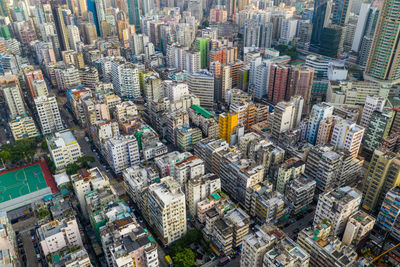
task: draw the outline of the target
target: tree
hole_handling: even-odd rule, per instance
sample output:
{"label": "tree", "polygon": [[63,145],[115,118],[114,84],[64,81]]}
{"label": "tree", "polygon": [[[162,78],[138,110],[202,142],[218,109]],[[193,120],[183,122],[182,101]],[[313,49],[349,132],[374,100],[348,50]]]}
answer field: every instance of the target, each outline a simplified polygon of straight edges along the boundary
{"label": "tree", "polygon": [[42,140],[41,147],[43,150],[47,150],[48,146],[47,147],[47,142],[44,140],[43,142]]}
{"label": "tree", "polygon": [[0,154],[0,156],[2,163],[4,166],[5,168],[5,161],[6,163],[11,156],[11,153],[8,151],[1,151]]}
{"label": "tree", "polygon": [[66,166],[66,172],[68,175],[72,175],[77,173],[81,168],[81,166],[75,163],[71,163]]}
{"label": "tree", "polygon": [[174,266],[181,267],[187,267],[194,266],[195,264],[195,254],[191,249],[185,248],[180,252],[175,255],[173,259],[174,261]]}

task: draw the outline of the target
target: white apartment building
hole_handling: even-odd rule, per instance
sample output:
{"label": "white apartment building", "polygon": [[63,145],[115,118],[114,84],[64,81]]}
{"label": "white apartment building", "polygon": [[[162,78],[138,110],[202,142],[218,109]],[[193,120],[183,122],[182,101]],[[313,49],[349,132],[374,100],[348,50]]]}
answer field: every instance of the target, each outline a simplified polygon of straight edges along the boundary
{"label": "white apartment building", "polygon": [[135,165],[139,164],[140,160],[138,144],[136,139],[134,135],[119,135],[114,137],[107,140],[105,146],[106,154],[106,158],[110,166],[117,175],[127,168]]}
{"label": "white apartment building", "polygon": [[53,262],[52,267],[88,267],[92,266],[91,261],[88,254],[84,248],[81,249],[75,252],[65,254],[60,258],[58,262]]}
{"label": "white apartment building", "polygon": [[349,246],[353,244],[357,246],[359,242],[366,238],[369,233],[373,228],[375,224],[375,218],[363,211],[358,211],[352,215],[349,219],[346,226],[344,234],[342,240],[343,243]]}
{"label": "white apartment building", "polygon": [[362,194],[359,191],[348,186],[343,187],[334,189],[326,193],[321,194],[320,193],[313,224],[315,228],[322,223],[324,223],[325,218],[332,225],[332,231],[335,236],[342,234],[345,229],[347,222],[351,215],[355,213],[359,208],[361,201]]}
{"label": "white apartment building", "polygon": [[291,180],[298,177],[303,173],[304,173],[305,167],[305,163],[301,160],[297,158],[291,158],[287,160],[279,167],[278,171],[278,175],[276,181],[276,191],[281,192],[279,193],[284,194],[287,183]]}
{"label": "white apartment building", "polygon": [[368,95],[366,99],[361,117],[360,121],[360,125],[366,129],[367,129],[373,112],[378,111],[382,112],[385,105],[385,98],[374,95]]}
{"label": "white apartment building", "polygon": [[81,237],[77,221],[76,221],[75,217],[70,217],[60,220],[55,220],[40,226],[37,230],[37,233],[44,256],[61,250],[66,247],[70,247],[79,246],[83,247],[83,243]]}
{"label": "white apartment building", "polygon": [[176,176],[176,165],[177,163],[182,161],[185,159],[194,156],[189,152],[187,152],[181,153],[177,151],[173,151],[169,153],[155,158],[154,161],[155,164],[161,178],[167,176],[177,177]]}
{"label": "white apartment building", "polygon": [[79,29],[77,26],[73,25],[69,25],[67,26],[68,34],[68,38],[69,44],[71,49],[77,51],[77,43],[81,41],[80,38]]}
{"label": "white apartment building", "polygon": [[34,100],[38,116],[39,117],[41,130],[43,135],[49,134],[53,132],[62,130],[64,129],[56,99],[54,96],[46,97],[48,96],[42,96],[34,98]]}
{"label": "white apartment building", "polygon": [[184,83],[178,83],[168,80],[164,81],[163,80],[163,84],[165,89],[165,93],[167,97],[168,97],[170,101],[176,101],[181,99],[183,95],[188,95],[189,93],[188,85]]}
{"label": "white apartment building", "polygon": [[131,101],[125,101],[115,106],[115,111],[114,111],[116,119],[121,122],[127,118],[131,118],[138,115],[137,106]]}
{"label": "white apartment building", "polygon": [[81,82],[78,68],[76,68],[76,67],[72,65],[64,69],[55,69],[54,72],[57,84],[59,90],[67,91],[67,90],[75,88],[81,84]]}
{"label": "white apartment building", "polygon": [[169,244],[179,239],[185,235],[187,231],[186,210],[185,194],[181,190],[180,185],[173,177],[169,176],[161,179],[160,183],[151,184],[148,189],[148,202],[149,218],[165,244]]}
{"label": "white apartment building", "polygon": [[199,51],[195,51],[189,50],[190,51],[185,51],[185,65],[184,63],[185,68],[184,69],[189,73],[194,73],[198,72],[201,68],[201,64],[200,66],[201,60],[200,53]]}
{"label": "white apartment building", "polygon": [[349,152],[352,157],[357,157],[361,144],[362,139],[365,131],[364,127],[357,125],[353,122],[348,120],[344,120],[334,125],[331,140],[331,144],[337,149],[343,149]]}
{"label": "white apartment building", "polygon": [[119,61],[112,61],[111,66],[111,77],[114,89],[116,94],[123,98],[134,99],[141,97],[140,87],[139,82],[139,74],[138,70],[133,63],[123,63]]}
{"label": "white apartment building", "polygon": [[86,169],[79,170],[77,174],[75,174],[70,177],[71,179],[75,194],[80,204],[81,210],[84,216],[88,217],[87,207],[85,197],[86,193],[96,189],[105,188],[103,187],[109,186],[109,182],[107,176],[103,176],[102,172],[96,167],[88,170]]}
{"label": "white apartment building", "polygon": [[204,174],[204,161],[201,159],[196,155],[189,157],[179,162],[175,165],[175,174],[174,178],[185,188],[186,185],[189,180],[200,176]]}
{"label": "white apartment building", "polygon": [[205,199],[209,196],[214,192],[221,189],[221,182],[220,178],[216,175],[212,173],[208,173],[196,178],[190,179],[187,184],[186,193],[187,204],[190,215],[195,218],[197,214],[197,204]]}
{"label": "white apartment building", "polygon": [[157,248],[157,244],[152,236],[139,225],[133,217],[129,216],[123,218],[119,218],[109,223],[100,229],[101,242],[107,262],[107,266],[114,267],[141,266],[151,267],[155,267],[159,266]]}
{"label": "white apartment building", "polygon": [[27,113],[24,104],[24,103],[19,86],[15,83],[10,83],[12,84],[4,85],[2,87],[2,93],[8,107],[9,113],[9,117],[14,120],[17,116],[21,116]]}
{"label": "white apartment building", "polygon": [[282,231],[277,227],[272,225],[265,224],[261,226],[256,226],[257,231],[246,236],[243,241],[240,265],[241,267],[260,266],[266,267],[285,266],[298,266],[307,267],[309,264],[309,260],[310,256]]}
{"label": "white apartment building", "polygon": [[278,139],[280,134],[292,129],[294,125],[295,121],[295,107],[293,102],[279,102],[275,107],[273,115],[272,131],[272,135],[277,141]]}
{"label": "white apartment building", "polygon": [[33,80],[32,84],[35,95],[36,96],[47,96],[48,94],[48,89],[45,81],[43,80]]}
{"label": "white apartment building", "polygon": [[30,138],[35,137],[39,135],[39,132],[36,126],[32,117],[28,116],[25,116],[21,117],[16,117],[13,121],[9,122],[10,129],[13,135],[15,141],[19,140],[23,138]]}
{"label": "white apartment building", "polygon": [[57,132],[52,135],[46,137],[46,139],[51,158],[54,163],[57,170],[61,170],[65,168],[68,164],[76,162],[78,158],[82,157],[81,149],[79,144],[70,130],[62,130],[64,131]]}
{"label": "white apartment building", "polygon": [[295,37],[297,28],[298,20],[291,18],[286,19],[282,20],[282,25],[281,29],[279,42],[283,44],[287,44],[294,40],[292,39]]}

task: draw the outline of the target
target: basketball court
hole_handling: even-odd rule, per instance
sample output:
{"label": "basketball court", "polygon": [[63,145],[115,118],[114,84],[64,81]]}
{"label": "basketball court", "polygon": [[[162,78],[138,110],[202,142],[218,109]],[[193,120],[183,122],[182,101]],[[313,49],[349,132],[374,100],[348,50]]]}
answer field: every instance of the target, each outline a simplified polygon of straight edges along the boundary
{"label": "basketball court", "polygon": [[33,165],[0,174],[0,203],[14,199],[31,193],[47,187],[47,184],[41,168],[40,164]]}

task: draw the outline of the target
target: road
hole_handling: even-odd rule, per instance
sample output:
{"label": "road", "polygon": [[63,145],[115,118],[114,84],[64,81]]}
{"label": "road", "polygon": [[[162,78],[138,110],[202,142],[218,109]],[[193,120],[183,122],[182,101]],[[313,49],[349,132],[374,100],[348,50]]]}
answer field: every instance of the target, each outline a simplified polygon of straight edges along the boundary
{"label": "road", "polygon": [[289,226],[282,229],[289,237],[295,240],[296,238],[297,240],[297,234],[294,233],[295,229],[299,229],[300,231],[305,228],[311,225],[310,224],[313,220],[315,211],[312,212],[307,214],[302,218],[303,219],[298,220],[291,224]]}
{"label": "road", "polygon": [[[31,239],[30,231],[34,226],[36,221],[36,217],[31,217],[29,218],[18,222],[14,224],[13,223],[13,227],[14,231],[19,231],[19,236],[21,237],[23,244],[23,248],[24,248],[27,261],[27,266],[30,267],[34,267],[38,266],[36,257],[36,253]],[[20,254],[20,262],[22,262],[22,254]]]}

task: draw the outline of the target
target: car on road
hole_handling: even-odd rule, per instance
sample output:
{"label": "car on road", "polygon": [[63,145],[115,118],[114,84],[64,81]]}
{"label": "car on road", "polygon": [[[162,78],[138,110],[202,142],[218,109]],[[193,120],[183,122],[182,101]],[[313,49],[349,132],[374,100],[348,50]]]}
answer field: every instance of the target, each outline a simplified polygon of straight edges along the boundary
{"label": "car on road", "polygon": [[33,229],[32,230],[31,228],[30,233],[33,237],[35,234],[35,230]]}
{"label": "car on road", "polygon": [[35,236],[32,236],[31,238],[32,242],[35,242],[36,240]]}

